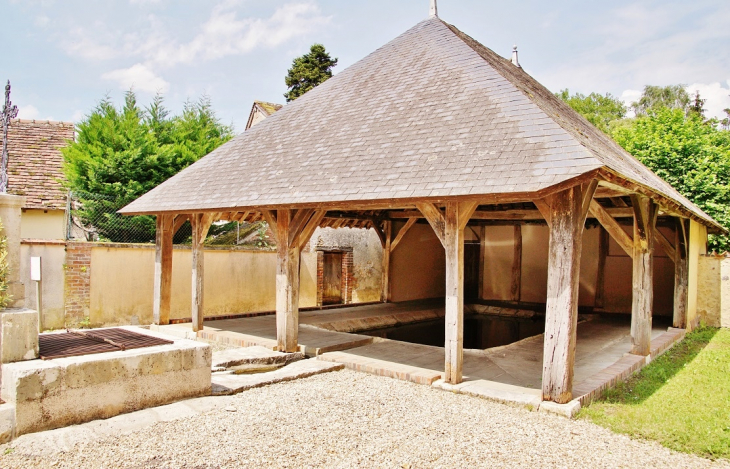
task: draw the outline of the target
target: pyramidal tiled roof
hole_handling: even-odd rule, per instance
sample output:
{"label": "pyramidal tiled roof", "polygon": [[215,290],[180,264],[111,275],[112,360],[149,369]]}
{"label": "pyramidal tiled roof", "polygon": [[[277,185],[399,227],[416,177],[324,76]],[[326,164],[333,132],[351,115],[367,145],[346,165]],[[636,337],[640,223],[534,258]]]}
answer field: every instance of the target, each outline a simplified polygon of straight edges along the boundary
{"label": "pyramidal tiled roof", "polygon": [[351,201],[363,201],[536,192],[598,169],[605,169],[667,197],[711,224],[712,219],[598,130],[523,71],[437,17],[422,22],[221,147],[122,209],[123,213],[177,212],[216,209],[266,207]]}

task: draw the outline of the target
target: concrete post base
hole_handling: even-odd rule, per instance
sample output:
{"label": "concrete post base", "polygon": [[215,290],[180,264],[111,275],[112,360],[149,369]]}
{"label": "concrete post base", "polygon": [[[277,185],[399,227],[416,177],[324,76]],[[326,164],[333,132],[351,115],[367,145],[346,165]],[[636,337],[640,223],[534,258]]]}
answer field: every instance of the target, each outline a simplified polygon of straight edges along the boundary
{"label": "concrete post base", "polygon": [[0,363],[4,364],[35,359],[39,357],[38,319],[38,315],[37,311],[28,309],[6,309],[0,312]]}

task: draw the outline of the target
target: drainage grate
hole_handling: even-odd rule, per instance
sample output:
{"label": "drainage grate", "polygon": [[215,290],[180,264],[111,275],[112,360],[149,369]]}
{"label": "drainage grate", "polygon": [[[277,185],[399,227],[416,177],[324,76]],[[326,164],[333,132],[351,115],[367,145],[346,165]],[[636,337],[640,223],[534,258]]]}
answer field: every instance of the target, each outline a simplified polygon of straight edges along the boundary
{"label": "drainage grate", "polygon": [[49,359],[109,352],[147,347],[174,343],[171,341],[131,331],[124,329],[113,328],[85,331],[69,331],[62,333],[39,334],[39,346],[41,359]]}

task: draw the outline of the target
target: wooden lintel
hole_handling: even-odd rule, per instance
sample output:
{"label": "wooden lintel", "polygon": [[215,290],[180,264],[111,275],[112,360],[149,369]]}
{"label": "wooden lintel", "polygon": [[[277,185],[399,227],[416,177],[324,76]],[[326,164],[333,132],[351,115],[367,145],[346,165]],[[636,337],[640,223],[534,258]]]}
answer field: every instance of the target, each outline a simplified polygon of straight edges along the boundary
{"label": "wooden lintel", "polygon": [[[535,221],[544,220],[544,216],[540,210],[530,209],[510,209],[506,210],[475,210],[471,217],[471,220],[518,221]],[[426,218],[418,210],[410,210],[408,211],[391,211],[387,212],[387,218],[392,219]],[[613,218],[633,218],[633,209],[630,207],[612,207],[604,208]],[[589,213],[587,218],[594,218]]]}
{"label": "wooden lintel", "polygon": [[621,227],[611,215],[594,199],[590,205],[590,211],[604,228],[626,253],[629,257],[633,258],[634,254],[634,244],[633,240]]}
{"label": "wooden lintel", "polygon": [[401,228],[395,238],[390,245],[390,251],[393,252],[401,241],[410,228],[418,221],[418,218],[409,218],[405,225]]}
{"label": "wooden lintel", "polygon": [[445,220],[443,212],[432,203],[418,203],[417,207],[424,216],[431,226],[440,242],[445,246]]}

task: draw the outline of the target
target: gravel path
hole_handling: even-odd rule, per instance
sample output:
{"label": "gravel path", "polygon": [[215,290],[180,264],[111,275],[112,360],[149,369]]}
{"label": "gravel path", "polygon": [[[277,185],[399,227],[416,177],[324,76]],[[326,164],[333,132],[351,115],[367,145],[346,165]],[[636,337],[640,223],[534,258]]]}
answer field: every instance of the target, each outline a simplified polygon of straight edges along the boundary
{"label": "gravel path", "polygon": [[345,370],[251,390],[235,396],[232,406],[195,416],[158,424],[127,435],[76,445],[72,451],[45,456],[29,454],[31,445],[0,445],[0,467],[114,468],[305,467],[571,467],[669,467],[673,468],[730,467],[729,461],[715,462],[671,451],[655,443],[637,441],[588,423],[517,409],[476,398],[444,392],[425,386]]}

